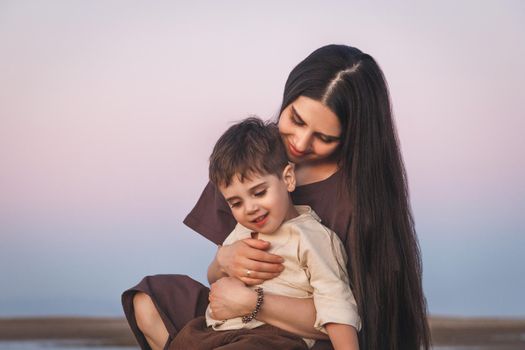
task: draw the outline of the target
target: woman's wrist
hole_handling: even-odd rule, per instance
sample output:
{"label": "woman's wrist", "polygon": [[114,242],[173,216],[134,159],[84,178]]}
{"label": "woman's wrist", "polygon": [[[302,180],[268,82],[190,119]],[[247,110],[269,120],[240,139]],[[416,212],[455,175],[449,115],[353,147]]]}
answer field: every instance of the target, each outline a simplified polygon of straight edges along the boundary
{"label": "woman's wrist", "polygon": [[243,302],[242,304],[243,306],[242,315],[239,316],[244,316],[249,314],[255,309],[257,302],[258,295],[256,291],[248,287],[246,287],[246,293],[243,298]]}
{"label": "woman's wrist", "polygon": [[229,276],[224,265],[223,257],[224,249],[228,249],[228,246],[218,245],[217,252],[216,250],[215,260],[217,265],[218,271],[222,274],[223,278],[225,276]]}
{"label": "woman's wrist", "polygon": [[219,279],[228,276],[221,267],[219,263],[218,258],[219,250],[223,247],[220,245],[218,245],[218,248],[214,258],[208,268],[208,274],[207,272],[208,281],[210,284],[215,282]]}
{"label": "woman's wrist", "polygon": [[263,288],[259,287],[257,287],[254,291],[256,292],[257,296],[256,302],[255,306],[250,313],[242,317],[242,321],[243,323],[247,323],[255,319],[261,308],[264,300],[264,295]]}

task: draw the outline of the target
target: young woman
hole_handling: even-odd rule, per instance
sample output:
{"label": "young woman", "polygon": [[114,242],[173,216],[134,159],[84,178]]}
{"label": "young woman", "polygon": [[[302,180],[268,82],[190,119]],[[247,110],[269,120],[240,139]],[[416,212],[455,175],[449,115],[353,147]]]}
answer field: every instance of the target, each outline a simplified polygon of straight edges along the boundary
{"label": "young woman", "polygon": [[[381,70],[373,58],[357,49],[341,45],[329,45],[316,50],[292,70],[286,83],[278,124],[290,160],[296,163],[297,188],[292,195],[294,203],[310,205],[326,225],[340,236],[349,257],[350,285],[356,298],[362,323],[359,339],[361,349],[429,349],[430,337],[426,317],[426,302],[422,291],[420,254],[410,209],[406,177],[392,116],[387,86]],[[253,310],[257,296],[244,284],[255,284],[278,275],[282,268],[280,257],[266,253],[267,242],[249,239],[229,246],[220,246],[208,275],[212,291],[185,276],[170,275],[146,277],[141,283],[123,294],[124,311],[141,347],[157,349],[169,346],[170,340],[191,318],[203,314],[208,300],[216,318],[231,318],[248,314]],[[304,337],[322,339],[327,337],[314,329],[315,309],[311,300],[267,295],[258,316],[262,321]],[[187,225],[219,245],[236,224],[221,194],[209,183],[195,207],[185,220]],[[318,341],[313,349],[331,349],[329,342]],[[217,267],[231,277],[218,279]]]}

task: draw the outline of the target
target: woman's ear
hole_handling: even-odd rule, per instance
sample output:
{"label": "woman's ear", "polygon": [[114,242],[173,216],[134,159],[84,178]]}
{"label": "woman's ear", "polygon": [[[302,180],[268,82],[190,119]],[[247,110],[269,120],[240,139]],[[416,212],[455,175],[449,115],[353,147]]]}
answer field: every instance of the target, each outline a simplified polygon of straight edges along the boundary
{"label": "woman's ear", "polygon": [[296,184],[295,170],[295,166],[293,163],[289,162],[287,166],[284,169],[282,174],[282,178],[286,185],[288,192],[292,192],[295,190]]}

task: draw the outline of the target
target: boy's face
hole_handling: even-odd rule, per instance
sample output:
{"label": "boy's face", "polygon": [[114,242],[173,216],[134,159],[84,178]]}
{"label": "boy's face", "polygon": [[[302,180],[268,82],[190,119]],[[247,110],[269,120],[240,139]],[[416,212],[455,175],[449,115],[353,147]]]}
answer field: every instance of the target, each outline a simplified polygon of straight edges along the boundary
{"label": "boy's face", "polygon": [[250,179],[245,179],[242,183],[238,176],[234,176],[229,186],[219,186],[219,189],[230,206],[234,217],[240,224],[255,232],[270,234],[277,230],[283,222],[296,216],[297,214],[291,202],[289,192],[293,191],[295,187],[295,177],[292,165],[288,165],[283,171],[283,175],[281,179],[275,175],[271,175],[251,174]]}

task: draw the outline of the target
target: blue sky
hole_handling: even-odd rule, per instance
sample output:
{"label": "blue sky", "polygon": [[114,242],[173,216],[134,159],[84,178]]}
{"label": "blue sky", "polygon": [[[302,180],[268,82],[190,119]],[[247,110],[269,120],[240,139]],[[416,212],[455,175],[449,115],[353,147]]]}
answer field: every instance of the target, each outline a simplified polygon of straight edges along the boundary
{"label": "blue sky", "polygon": [[120,315],[119,293],[147,274],[184,272],[205,283],[205,271],[216,247],[182,225],[181,221],[194,204],[207,180],[207,158],[217,137],[234,121],[255,113],[264,118],[274,117],[279,107],[284,82],[291,68],[317,47],[330,43],[346,43],[372,54],[383,68],[390,86],[396,120],[409,179],[413,208],[424,261],[424,286],[431,314],[448,315],[525,317],[525,257],[525,228],[520,214],[525,212],[525,147],[523,110],[525,71],[525,5],[519,1],[414,3],[313,1],[267,2],[255,5],[239,1],[185,3],[168,1],[0,1],[0,249],[0,316],[23,315]]}

